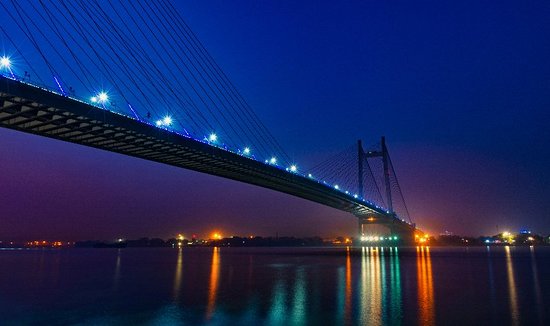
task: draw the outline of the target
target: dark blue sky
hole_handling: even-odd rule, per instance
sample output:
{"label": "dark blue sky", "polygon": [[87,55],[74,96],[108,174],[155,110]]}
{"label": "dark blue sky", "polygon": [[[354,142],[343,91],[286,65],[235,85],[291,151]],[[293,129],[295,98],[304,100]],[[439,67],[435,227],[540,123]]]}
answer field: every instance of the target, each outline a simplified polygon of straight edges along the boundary
{"label": "dark blue sky", "polygon": [[[293,159],[304,167],[361,139],[372,144],[385,134],[412,217],[420,227],[432,232],[448,231],[474,235],[524,227],[550,234],[550,132],[548,128],[550,121],[550,4],[544,1],[463,2],[356,1],[341,3],[314,1],[281,2],[235,1],[191,1],[176,4],[189,25]],[[0,195],[3,213],[0,222],[0,238],[52,237],[103,238],[149,236],[167,237],[179,232],[205,234],[216,228],[226,233],[273,235],[282,234],[331,236],[356,232],[356,220],[352,216],[313,203],[236,182],[2,129],[0,133]]]}

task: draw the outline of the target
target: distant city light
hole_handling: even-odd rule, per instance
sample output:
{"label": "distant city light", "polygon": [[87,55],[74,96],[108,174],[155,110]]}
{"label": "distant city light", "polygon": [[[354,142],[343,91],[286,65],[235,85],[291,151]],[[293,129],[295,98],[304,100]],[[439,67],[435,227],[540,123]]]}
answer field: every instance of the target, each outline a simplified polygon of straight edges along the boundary
{"label": "distant city light", "polygon": [[309,178],[313,178],[312,174],[311,173],[309,174],[308,175]]}
{"label": "distant city light", "polygon": [[157,120],[156,122],[156,126],[160,127],[161,126],[163,125],[163,121],[161,120]]}
{"label": "distant city light", "polygon": [[212,235],[212,239],[219,240],[223,239],[222,238],[222,235],[218,232],[214,232]]}
{"label": "distant city light", "polygon": [[276,164],[277,160],[275,157],[272,157],[269,162],[272,164]]}
{"label": "distant city light", "polygon": [[96,103],[98,101],[97,97],[94,96],[90,98],[90,99],[92,103]]}
{"label": "distant city light", "polygon": [[337,185],[335,185],[334,188],[338,190],[339,190],[339,186]]}
{"label": "distant city light", "polygon": [[290,168],[291,173],[292,172],[296,172],[297,170],[297,166],[296,165],[292,165]]}
{"label": "distant city light", "polygon": [[0,67],[8,69],[11,67],[11,62],[10,58],[6,56],[2,56],[0,59]]}
{"label": "distant city light", "polygon": [[245,147],[243,151],[243,153],[247,155],[250,154],[250,148],[249,147]]}
{"label": "distant city light", "polygon": [[208,138],[210,142],[215,142],[217,139],[217,135],[215,133],[211,133],[213,134],[210,134],[209,138]]}

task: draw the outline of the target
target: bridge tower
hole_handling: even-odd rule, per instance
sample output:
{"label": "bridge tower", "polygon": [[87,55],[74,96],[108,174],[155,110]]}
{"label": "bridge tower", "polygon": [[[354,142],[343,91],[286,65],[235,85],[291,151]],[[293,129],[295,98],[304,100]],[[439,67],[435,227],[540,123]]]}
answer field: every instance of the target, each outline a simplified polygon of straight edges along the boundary
{"label": "bridge tower", "polygon": [[381,158],[383,166],[384,187],[385,199],[390,218],[389,220],[387,216],[380,216],[375,214],[367,215],[357,215],[358,221],[360,239],[374,239],[381,236],[386,238],[390,237],[400,239],[400,243],[410,243],[414,242],[414,227],[404,227],[403,223],[399,223],[396,218],[393,205],[392,192],[390,177],[391,173],[391,167],[388,149],[383,135],[380,142],[380,150],[371,151],[365,152],[362,146],[362,141],[358,140],[357,144],[358,180],[358,194],[364,198],[364,190],[363,186],[365,163],[368,158]]}
{"label": "bridge tower", "polygon": [[390,180],[389,157],[384,135],[381,138],[381,154],[383,162],[383,167],[384,179],[386,191],[386,200],[388,207],[388,209],[392,215],[393,213],[394,215],[391,189]]}

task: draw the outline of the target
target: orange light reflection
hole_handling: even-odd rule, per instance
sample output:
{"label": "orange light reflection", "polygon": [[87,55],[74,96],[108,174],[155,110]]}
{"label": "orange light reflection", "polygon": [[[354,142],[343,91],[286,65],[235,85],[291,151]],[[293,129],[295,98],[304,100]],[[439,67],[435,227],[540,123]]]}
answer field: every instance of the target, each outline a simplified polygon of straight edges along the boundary
{"label": "orange light reflection", "polygon": [[346,266],[346,272],[345,295],[345,309],[344,307],[345,315],[345,324],[351,324],[352,320],[352,315],[351,317],[352,309],[351,303],[352,295],[352,278],[350,250],[350,246],[347,247]]}
{"label": "orange light reflection", "polygon": [[218,287],[220,267],[219,262],[219,257],[220,247],[214,247],[213,252],[211,266],[211,270],[209,288],[208,304],[207,307],[206,319],[210,320],[213,314],[215,309],[216,299]]}
{"label": "orange light reflection", "polygon": [[429,247],[421,247],[417,247],[417,268],[418,290],[419,316],[419,325],[435,325],[434,299],[431,260]]}

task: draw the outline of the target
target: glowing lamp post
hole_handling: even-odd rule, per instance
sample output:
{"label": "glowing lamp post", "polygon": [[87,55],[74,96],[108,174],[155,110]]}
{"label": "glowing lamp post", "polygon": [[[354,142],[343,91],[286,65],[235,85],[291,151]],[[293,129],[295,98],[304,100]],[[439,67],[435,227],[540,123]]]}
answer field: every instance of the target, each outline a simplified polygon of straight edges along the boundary
{"label": "glowing lamp post", "polygon": [[0,59],[0,67],[1,69],[5,69],[9,71],[13,79],[15,76],[12,70],[11,69],[11,62],[10,58],[6,56],[2,56]]}

